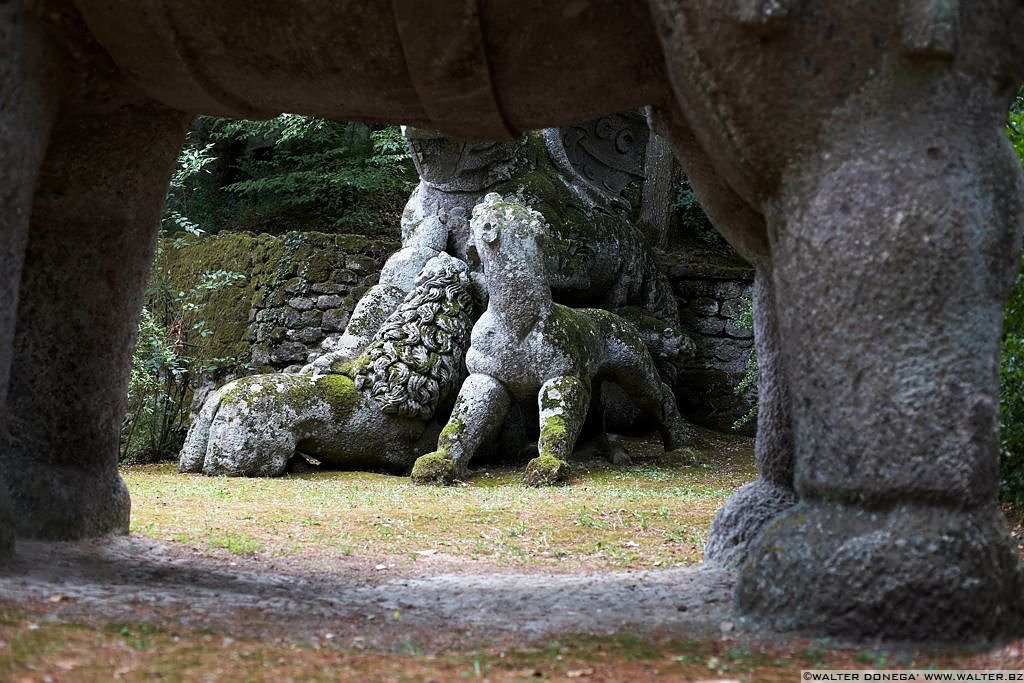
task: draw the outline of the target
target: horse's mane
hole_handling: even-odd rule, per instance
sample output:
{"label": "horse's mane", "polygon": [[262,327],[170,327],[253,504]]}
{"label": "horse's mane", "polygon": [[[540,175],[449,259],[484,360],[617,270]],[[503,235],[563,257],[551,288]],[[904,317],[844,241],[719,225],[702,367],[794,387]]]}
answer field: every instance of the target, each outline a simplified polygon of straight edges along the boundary
{"label": "horse's mane", "polygon": [[417,280],[417,285],[395,312],[390,315],[367,348],[362,362],[357,364],[354,378],[356,388],[373,399],[384,413],[420,419],[430,419],[442,400],[460,385],[464,374],[464,356],[469,344],[475,313],[470,281],[465,263],[453,257],[443,255],[429,261]]}

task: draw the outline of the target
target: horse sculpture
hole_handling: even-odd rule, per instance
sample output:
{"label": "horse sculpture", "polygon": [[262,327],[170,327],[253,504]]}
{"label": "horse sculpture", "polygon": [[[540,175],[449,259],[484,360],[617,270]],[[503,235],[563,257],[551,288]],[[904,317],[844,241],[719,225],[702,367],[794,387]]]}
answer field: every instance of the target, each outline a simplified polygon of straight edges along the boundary
{"label": "horse sculpture", "polygon": [[[411,288],[414,277],[425,261],[444,250],[480,269],[471,245],[468,215],[487,193],[515,194],[543,215],[550,228],[543,252],[545,267],[539,276],[549,283],[556,301],[570,305],[601,307],[625,316],[642,328],[648,348],[666,379],[674,381],[679,363],[694,346],[681,331],[677,305],[668,281],[639,228],[628,218],[629,202],[620,196],[623,185],[643,170],[636,157],[647,142],[647,125],[636,116],[612,115],[586,127],[600,128],[612,150],[599,160],[590,158],[586,169],[594,175],[620,181],[602,186],[584,177],[571,162],[559,129],[528,133],[512,141],[495,143],[467,143],[443,138],[435,132],[404,127],[420,180],[407,203],[402,218],[402,248],[390,257],[380,273],[379,283],[370,289],[358,303],[342,336],[324,342],[328,352],[305,367],[306,372],[321,370],[340,360],[351,360],[361,353],[386,317]],[[572,150],[600,145],[605,139],[583,135],[582,126],[567,129],[579,142]]]}
{"label": "horse sculpture", "polygon": [[1017,271],[1024,202],[1024,180],[1002,130],[1006,110],[1024,75],[1024,5],[1018,0],[820,0],[601,0],[336,3],[325,0],[261,3],[245,0],[11,0],[0,5],[0,239],[0,477],[11,495],[0,494],[0,557],[12,554],[14,535],[65,540],[128,531],[130,500],[116,469],[118,428],[124,413],[128,368],[162,201],[187,123],[196,112],[254,118],[287,111],[344,119],[399,121],[469,139],[508,139],[520,132],[650,105],[653,128],[671,142],[712,222],[756,268],[755,327],[761,389],[756,458],[760,479],[731,498],[711,537],[709,560],[740,564],[736,608],[759,623],[847,636],[974,639],[1017,631],[1022,625],[1020,564],[997,504],[998,365],[1001,309]]}
{"label": "horse sculpture", "polygon": [[670,388],[662,382],[638,329],[623,318],[601,309],[573,309],[554,303],[544,275],[544,253],[539,241],[546,230],[541,214],[491,192],[474,209],[471,224],[473,242],[484,268],[489,294],[487,308],[474,327],[465,363],[469,374],[460,391],[453,412],[440,437],[437,450],[418,459],[412,473],[413,480],[449,482],[463,476],[478,447],[499,428],[512,402],[537,398],[540,417],[539,455],[528,463],[524,480],[531,485],[554,484],[568,476],[568,461],[589,409],[592,381],[611,381],[623,388],[638,407],[656,417],[668,449],[689,444],[690,436],[678,411]]}

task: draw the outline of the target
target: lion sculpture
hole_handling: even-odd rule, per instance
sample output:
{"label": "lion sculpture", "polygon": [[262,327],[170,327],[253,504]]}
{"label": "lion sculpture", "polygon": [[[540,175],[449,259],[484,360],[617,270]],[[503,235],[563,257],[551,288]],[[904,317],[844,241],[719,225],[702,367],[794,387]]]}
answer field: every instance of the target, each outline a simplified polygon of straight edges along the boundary
{"label": "lion sculpture", "polygon": [[381,469],[397,473],[407,473],[415,458],[435,441],[440,425],[431,420],[461,383],[475,305],[466,263],[443,253],[429,260],[416,279],[416,287],[386,320],[363,355],[349,363],[336,363],[327,374],[270,374],[245,377],[226,384],[210,395],[189,431],[179,460],[179,471],[230,476],[277,476],[284,473],[297,450],[331,466],[353,469]]}

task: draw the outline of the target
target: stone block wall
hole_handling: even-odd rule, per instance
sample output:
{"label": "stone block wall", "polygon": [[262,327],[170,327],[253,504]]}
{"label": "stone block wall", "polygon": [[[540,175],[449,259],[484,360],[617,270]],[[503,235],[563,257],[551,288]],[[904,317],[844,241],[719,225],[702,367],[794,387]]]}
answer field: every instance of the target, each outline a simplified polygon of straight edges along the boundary
{"label": "stone block wall", "polygon": [[[725,257],[676,252],[669,255],[668,274],[678,301],[681,321],[695,343],[695,356],[684,363],[676,389],[680,411],[700,424],[723,431],[732,431],[734,423],[749,412],[756,402],[756,391],[749,391],[744,395],[736,395],[735,388],[746,374],[748,361],[753,347],[753,331],[741,322],[749,310],[753,284],[753,269],[741,260]],[[751,421],[739,431],[753,434],[755,424]]]}
{"label": "stone block wall", "polygon": [[379,271],[387,257],[400,245],[394,241],[355,235],[334,235],[311,232],[292,232],[280,237],[242,233],[224,233],[208,236],[162,240],[153,276],[154,289],[164,288],[176,292],[192,292],[208,272],[231,271],[246,276],[229,285],[201,292],[190,315],[204,322],[211,333],[195,350],[201,361],[229,356],[249,365],[252,372],[274,372],[305,363],[311,354],[319,352],[324,337],[342,332],[352,310],[363,293],[377,281]]}
{"label": "stone block wall", "polygon": [[401,245],[395,243],[348,235],[344,236],[315,233],[290,233],[283,239],[300,242],[283,268],[283,278],[273,286],[264,288],[252,303],[247,339],[252,345],[251,358],[254,365],[262,371],[278,371],[304,364],[320,353],[321,344],[326,337],[339,334],[345,329],[352,311],[363,294],[378,281],[379,272],[388,256]]}

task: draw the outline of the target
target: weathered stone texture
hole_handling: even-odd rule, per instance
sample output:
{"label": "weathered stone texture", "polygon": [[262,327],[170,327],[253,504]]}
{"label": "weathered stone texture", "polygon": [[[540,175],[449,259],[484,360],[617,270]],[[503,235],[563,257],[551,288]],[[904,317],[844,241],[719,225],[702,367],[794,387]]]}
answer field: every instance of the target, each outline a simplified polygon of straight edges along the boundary
{"label": "weathered stone texture", "polygon": [[[744,317],[749,315],[753,284],[753,269],[735,257],[704,255],[699,259],[683,250],[668,253],[670,264],[668,273],[678,304],[681,323],[694,343],[695,353],[682,364],[675,388],[682,413],[699,424],[724,431],[732,431],[734,423],[748,413],[757,400],[756,390],[738,396],[734,390],[747,372],[748,361],[753,350],[753,332],[749,325],[740,324]],[[753,433],[754,423],[741,427],[743,433]]]}
{"label": "weathered stone texture", "polygon": [[[227,270],[244,274],[246,278],[206,293],[198,301],[198,316],[206,322],[214,333],[205,343],[204,355],[213,358],[233,357],[252,362],[255,371],[280,371],[296,363],[305,363],[310,353],[319,353],[322,339],[343,330],[358,296],[374,283],[385,258],[396,245],[392,242],[355,235],[332,235],[320,233],[289,233],[283,237],[242,233],[223,233],[211,236],[161,241],[161,254],[154,268],[156,278],[165,280],[174,290],[190,290],[208,271]],[[358,265],[360,271],[336,269],[343,262]]]}

